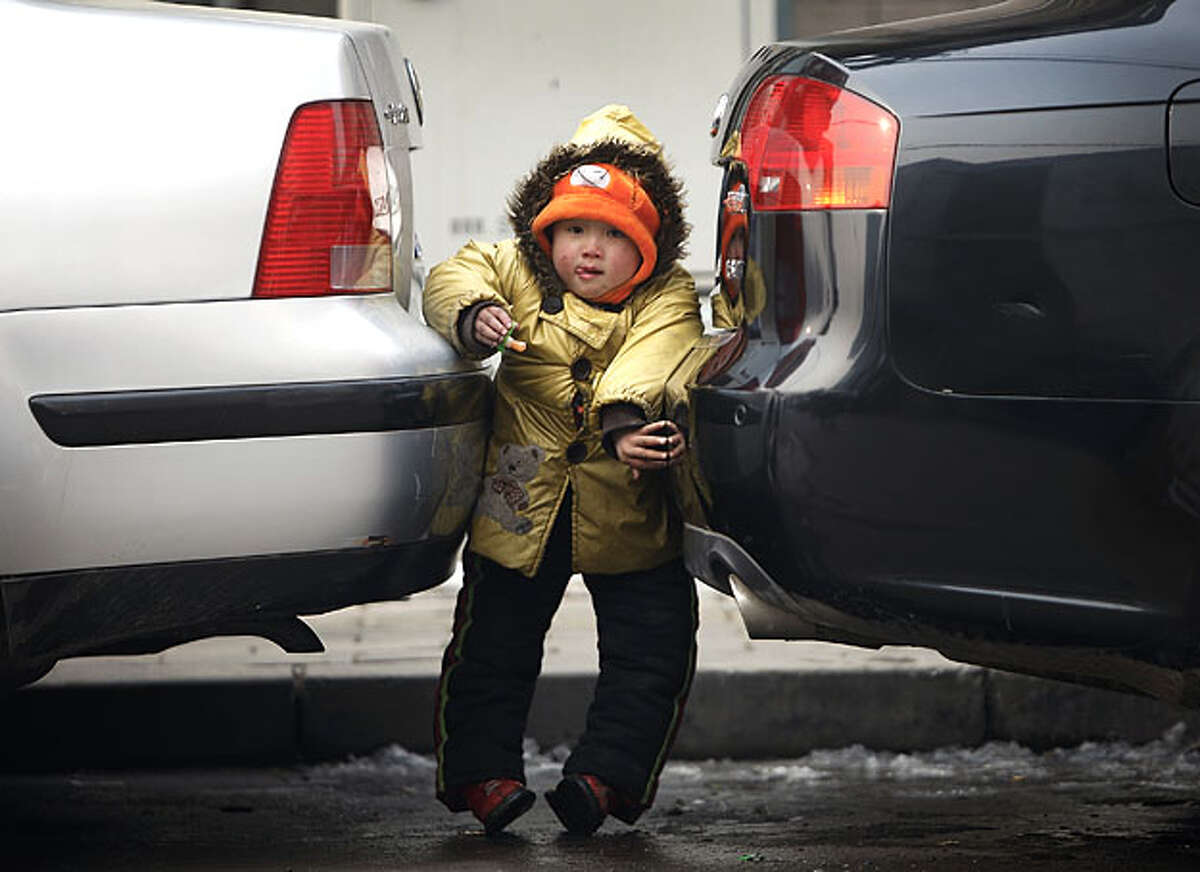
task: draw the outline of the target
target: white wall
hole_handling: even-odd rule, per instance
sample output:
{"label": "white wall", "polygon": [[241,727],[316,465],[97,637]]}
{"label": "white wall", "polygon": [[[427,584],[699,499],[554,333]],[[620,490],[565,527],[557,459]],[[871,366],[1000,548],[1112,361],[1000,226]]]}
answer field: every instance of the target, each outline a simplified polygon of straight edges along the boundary
{"label": "white wall", "polygon": [[421,76],[427,106],[423,149],[414,153],[415,224],[428,266],[450,255],[469,237],[493,241],[510,235],[505,216],[505,198],[515,182],[556,143],[569,139],[579,119],[607,102],[627,103],[665,144],[666,153],[685,183],[693,232],[687,266],[698,273],[712,270],[718,171],[709,161],[709,129],[714,102],[731,82],[746,53],[775,38],[776,6],[774,0],[610,0],[593,4],[543,0],[342,0],[342,16],[387,24]]}

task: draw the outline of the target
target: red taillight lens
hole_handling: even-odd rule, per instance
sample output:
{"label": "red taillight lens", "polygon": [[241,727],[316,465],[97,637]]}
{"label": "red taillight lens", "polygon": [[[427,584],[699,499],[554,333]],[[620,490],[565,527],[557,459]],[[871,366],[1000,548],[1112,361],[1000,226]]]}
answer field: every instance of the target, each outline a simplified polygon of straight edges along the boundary
{"label": "red taillight lens", "polygon": [[381,137],[370,101],[348,100],[306,104],[295,111],[287,131],[269,205],[253,293],[258,297],[304,296],[391,290],[390,224],[385,165]]}
{"label": "red taillight lens", "polygon": [[802,77],[781,75],[767,78],[754,93],[742,125],[742,157],[749,170],[753,206],[760,210],[880,208],[888,207],[898,129],[897,118],[877,104],[834,85]]}

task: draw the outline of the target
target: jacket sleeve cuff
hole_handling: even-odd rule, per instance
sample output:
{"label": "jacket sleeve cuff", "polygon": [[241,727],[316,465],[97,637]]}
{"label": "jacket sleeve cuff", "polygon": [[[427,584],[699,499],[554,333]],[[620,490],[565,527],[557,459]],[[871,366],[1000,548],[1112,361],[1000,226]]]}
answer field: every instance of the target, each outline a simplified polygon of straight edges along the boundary
{"label": "jacket sleeve cuff", "polygon": [[608,404],[602,407],[600,414],[600,419],[602,434],[602,445],[607,454],[615,458],[615,439],[626,431],[640,427],[646,423],[646,419],[640,407],[632,403],[617,402]]}
{"label": "jacket sleeve cuff", "polygon": [[475,318],[484,307],[498,305],[492,300],[482,300],[462,309],[457,322],[457,332],[459,340],[465,350],[473,356],[488,357],[497,350],[493,347],[487,346],[477,341],[474,336]]}

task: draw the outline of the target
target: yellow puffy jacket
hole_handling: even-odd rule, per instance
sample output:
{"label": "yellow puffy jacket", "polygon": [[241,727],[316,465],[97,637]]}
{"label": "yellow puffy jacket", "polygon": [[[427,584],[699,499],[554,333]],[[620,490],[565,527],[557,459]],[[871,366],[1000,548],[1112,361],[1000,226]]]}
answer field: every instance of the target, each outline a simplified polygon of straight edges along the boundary
{"label": "yellow puffy jacket", "polygon": [[[702,332],[693,278],[678,264],[686,237],[679,186],[663,162],[658,144],[625,107],[607,107],[584,121],[572,142],[556,148],[519,184],[509,203],[517,238],[496,244],[470,243],[431,271],[423,296],[426,321],[466,356],[487,356],[459,331],[464,314],[487,302],[503,306],[520,326],[517,336],[528,344],[524,353],[505,351],[496,375],[496,406],[483,483],[469,535],[472,550],[531,577],[540,565],[552,524],[569,487],[572,501],[573,568],[580,572],[617,573],[651,568],[679,555],[679,525],[671,510],[665,473],[644,473],[635,481],[631,469],[607,453],[602,445],[601,414],[606,407],[633,409],[647,422],[663,417],[663,383]],[[659,255],[652,275],[620,306],[595,306],[567,292],[529,230],[531,220],[548,203],[554,182],[577,165],[593,162],[614,164],[636,175],[660,212],[662,222],[656,239]]]}

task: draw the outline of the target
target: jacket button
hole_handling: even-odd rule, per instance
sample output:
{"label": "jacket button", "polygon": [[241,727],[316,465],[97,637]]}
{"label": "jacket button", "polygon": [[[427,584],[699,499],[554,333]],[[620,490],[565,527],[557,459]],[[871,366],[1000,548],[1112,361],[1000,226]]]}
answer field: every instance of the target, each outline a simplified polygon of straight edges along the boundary
{"label": "jacket button", "polygon": [[561,296],[557,295],[546,295],[543,299],[541,308],[548,314],[557,314],[563,310],[563,302]]}
{"label": "jacket button", "polygon": [[566,459],[571,463],[579,463],[583,461],[587,454],[587,447],[581,442],[573,442],[567,447],[566,454]]}
{"label": "jacket button", "polygon": [[586,358],[579,358],[571,364],[571,372],[574,379],[581,381],[586,381],[590,376],[592,368],[590,360]]}

